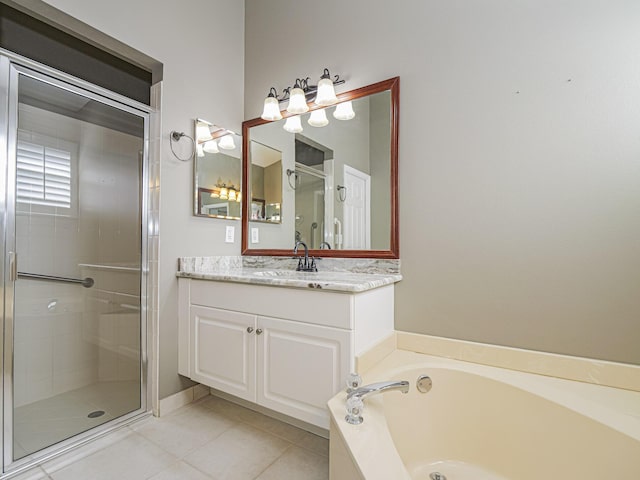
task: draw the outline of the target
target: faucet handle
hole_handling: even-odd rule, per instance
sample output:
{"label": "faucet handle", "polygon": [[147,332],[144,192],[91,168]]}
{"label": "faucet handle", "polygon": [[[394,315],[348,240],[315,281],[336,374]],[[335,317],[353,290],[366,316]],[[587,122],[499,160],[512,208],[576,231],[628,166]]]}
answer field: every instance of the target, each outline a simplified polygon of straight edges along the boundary
{"label": "faucet handle", "polygon": [[356,373],[350,373],[347,377],[346,381],[347,387],[347,393],[350,393],[362,385],[362,380],[361,376]]}
{"label": "faucet handle", "polygon": [[346,408],[347,414],[344,419],[350,424],[355,425],[360,425],[363,421],[362,413],[364,408],[364,403],[360,397],[355,396],[346,400]]}

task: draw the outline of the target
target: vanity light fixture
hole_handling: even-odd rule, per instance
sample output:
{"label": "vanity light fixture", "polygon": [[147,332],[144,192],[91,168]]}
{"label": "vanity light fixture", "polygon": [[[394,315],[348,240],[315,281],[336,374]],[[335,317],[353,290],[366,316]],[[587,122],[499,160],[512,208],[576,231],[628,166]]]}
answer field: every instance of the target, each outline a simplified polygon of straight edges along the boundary
{"label": "vanity light fixture", "polygon": [[200,143],[212,139],[211,131],[210,130],[209,126],[201,122],[200,121],[197,125],[196,130],[196,139],[198,143]]}
{"label": "vanity light fixture", "polygon": [[264,102],[264,107],[263,112],[261,117],[265,120],[272,121],[282,120],[282,116],[280,112],[279,103],[277,96],[277,92],[275,88],[271,87],[268,95]]}
{"label": "vanity light fixture", "polygon": [[218,144],[216,140],[209,140],[204,143],[204,145],[198,145],[199,149],[200,147],[202,148],[204,152],[211,153],[219,153]]}
{"label": "vanity light fixture", "polygon": [[[302,87],[302,83],[297,79],[295,84],[290,93],[289,103],[287,109],[288,112],[294,114],[300,114],[305,113],[310,110],[306,100],[305,92]],[[308,80],[304,80],[305,85]]]}
{"label": "vanity light fixture", "polygon": [[312,111],[308,120],[308,124],[315,127],[322,127],[327,126],[329,122],[326,115],[325,109],[320,109]]}
{"label": "vanity light fixture", "polygon": [[353,109],[352,102],[348,101],[337,104],[335,109],[333,113],[334,118],[338,120],[349,120],[355,118],[355,113]]}
{"label": "vanity light fixture", "polygon": [[325,68],[322,76],[318,83],[317,90],[317,95],[315,101],[316,105],[325,106],[329,106],[335,104],[338,100],[335,92],[334,85],[330,75],[329,70]]}
{"label": "vanity light fixture", "polygon": [[231,201],[240,202],[241,200],[241,192],[236,187],[232,185],[228,186],[226,184],[222,184],[218,183],[212,190],[211,197],[215,198],[219,198],[222,200],[227,200]]}
{"label": "vanity light fixture", "polygon": [[232,133],[230,132],[230,133],[225,135],[220,138],[218,143],[218,147],[225,150],[232,150],[236,148]]}
{"label": "vanity light fixture", "polygon": [[287,118],[283,127],[284,130],[290,133],[299,133],[303,131],[301,121],[301,117],[298,115]]}
{"label": "vanity light fixture", "polygon": [[340,79],[339,75],[335,75],[333,81],[329,71],[326,67],[317,85],[313,85],[309,84],[309,77],[296,79],[293,87],[288,87],[284,89],[282,95],[278,95],[277,90],[273,87],[270,88],[269,93],[264,102],[264,108],[261,116],[264,120],[273,121],[282,119],[279,109],[278,104],[284,102],[288,101],[287,112],[294,114],[300,114],[309,111],[309,107],[307,103],[314,100],[317,105],[326,106],[335,104],[338,100],[336,96],[334,86],[345,83],[345,79]]}

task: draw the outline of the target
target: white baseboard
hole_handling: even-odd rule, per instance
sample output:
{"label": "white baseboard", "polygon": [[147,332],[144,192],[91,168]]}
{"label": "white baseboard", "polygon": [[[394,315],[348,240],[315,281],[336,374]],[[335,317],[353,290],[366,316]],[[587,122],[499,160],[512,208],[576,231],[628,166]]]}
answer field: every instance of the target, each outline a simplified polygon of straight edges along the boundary
{"label": "white baseboard", "polygon": [[199,384],[193,386],[169,396],[162,399],[159,402],[158,416],[164,416],[205,396],[209,395],[209,387]]}

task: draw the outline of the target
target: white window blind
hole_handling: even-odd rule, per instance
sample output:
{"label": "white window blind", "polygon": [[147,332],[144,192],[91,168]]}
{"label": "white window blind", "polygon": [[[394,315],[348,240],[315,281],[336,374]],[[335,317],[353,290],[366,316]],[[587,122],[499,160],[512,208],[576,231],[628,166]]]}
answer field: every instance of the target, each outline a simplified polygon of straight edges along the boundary
{"label": "white window blind", "polygon": [[19,140],[17,150],[17,201],[21,202],[56,207],[71,208],[71,153],[66,151]]}

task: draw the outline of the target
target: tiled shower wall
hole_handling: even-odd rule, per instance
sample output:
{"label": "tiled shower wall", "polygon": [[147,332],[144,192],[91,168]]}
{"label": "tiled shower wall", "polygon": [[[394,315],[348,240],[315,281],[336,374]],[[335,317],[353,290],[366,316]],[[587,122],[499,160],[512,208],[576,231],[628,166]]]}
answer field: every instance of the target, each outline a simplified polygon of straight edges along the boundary
{"label": "tiled shower wall", "polygon": [[75,149],[73,162],[76,175],[71,209],[65,209],[17,204],[16,235],[19,271],[77,278],[92,277],[96,282],[92,288],[86,289],[78,285],[22,280],[17,283],[16,302],[14,375],[15,406],[20,406],[99,381],[130,380],[139,378],[140,337],[139,306],[140,280],[137,266],[140,262],[140,197],[138,191],[142,144],[139,138],[28,106],[20,106],[20,138],[36,143],[59,142],[59,148]]}

